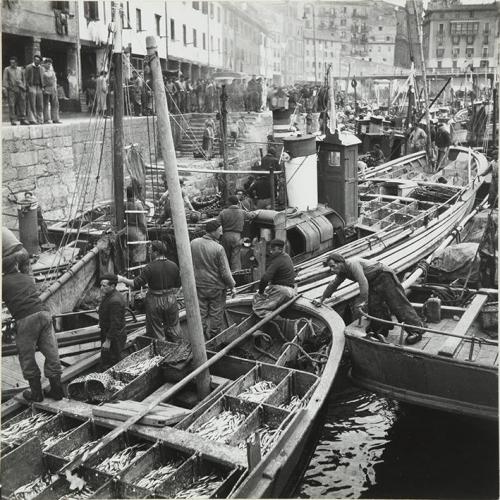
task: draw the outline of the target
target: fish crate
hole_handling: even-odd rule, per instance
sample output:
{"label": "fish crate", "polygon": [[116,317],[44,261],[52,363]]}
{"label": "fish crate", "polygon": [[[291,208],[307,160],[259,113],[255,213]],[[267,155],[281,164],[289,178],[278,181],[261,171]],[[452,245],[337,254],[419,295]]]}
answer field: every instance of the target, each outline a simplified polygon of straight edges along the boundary
{"label": "fish crate", "polygon": [[[241,377],[230,387],[226,394],[240,399],[245,399],[252,402],[259,403],[265,402],[276,388],[290,373],[289,369],[272,365],[263,364],[259,364],[246,374]],[[258,397],[257,392],[254,398],[250,394],[254,387],[262,393],[262,397]],[[268,391],[264,390],[264,386],[263,381],[268,387]],[[240,395],[245,394],[243,398]]]}
{"label": "fish crate", "polygon": [[[207,410],[198,417],[187,429],[187,431],[198,435],[202,438],[223,443],[227,443],[233,435],[244,422],[247,417],[255,410],[257,404],[245,401],[226,395],[219,399]],[[234,417],[230,425],[228,422],[229,417]]]}
{"label": "fish crate", "polygon": [[57,479],[52,477],[58,470],[50,466],[44,458],[41,442],[38,437],[33,437],[25,442],[24,444],[2,458],[2,498],[27,498],[27,493],[21,494],[20,489],[32,491],[36,489],[38,493],[34,493],[33,496],[41,492]]}
{"label": "fish crate", "polygon": [[228,444],[242,449],[246,449],[246,439],[255,433],[259,433],[261,440],[261,449],[263,454],[270,449],[274,440],[278,438],[286,425],[287,421],[292,412],[264,404],[259,406],[249,416],[235,434],[229,440]]}
{"label": "fish crate", "polygon": [[394,214],[394,219],[395,223],[400,224],[407,224],[414,220],[414,217],[411,217],[413,216],[402,213],[398,213]]}
{"label": "fish crate", "polygon": [[166,480],[173,474],[188,460],[193,456],[193,453],[181,452],[161,442],[157,442],[154,446],[147,451],[142,457],[138,458],[133,467],[128,470],[121,476],[120,481],[122,484],[122,498],[138,497],[136,495],[140,493],[150,495]]}
{"label": "fish crate", "polygon": [[294,412],[307,403],[314,389],[319,382],[319,378],[304,372],[292,372],[288,377],[281,382],[271,396],[267,399],[266,404],[274,406],[287,411]]}
{"label": "fish crate", "polygon": [[366,203],[363,203],[363,208],[364,206],[365,210],[374,211],[384,207],[388,204],[388,203],[375,200],[372,200]]}
{"label": "fish crate", "polygon": [[57,421],[57,414],[40,410],[33,407],[30,407],[2,423],[0,430],[1,453],[3,458],[10,452],[22,444],[29,438],[36,436],[43,441],[51,434],[53,423]]}
{"label": "fish crate", "polygon": [[236,467],[234,468],[213,462],[197,453],[185,462],[180,468],[161,485],[155,491],[155,496],[161,498],[226,498],[232,490],[243,473],[242,469]]}
{"label": "fish crate", "polygon": [[[155,344],[151,343],[145,347],[131,354],[104,372],[109,373],[114,378],[127,384],[146,371],[148,366],[150,367],[161,364],[163,356],[156,353]],[[140,373],[135,373],[139,371],[139,364],[144,364],[144,371]]]}
{"label": "fish crate", "polygon": [[51,485],[36,497],[37,500],[81,500],[89,498],[117,498],[111,495],[112,491],[110,478],[94,470],[91,470],[86,467],[80,467],[77,473],[78,477],[84,481],[81,491],[77,488],[71,489],[73,484],[64,477],[60,477]]}
{"label": "fish crate", "polygon": [[111,430],[102,426],[95,424],[92,420],[88,420],[75,429],[69,434],[60,440],[44,453],[51,464],[56,464],[60,467],[68,463],[81,453],[85,451],[89,451],[95,447],[99,441]]}
{"label": "fish crate", "polygon": [[136,460],[144,455],[151,447],[153,443],[140,438],[130,433],[124,433],[119,435],[107,444],[85,463],[86,466],[110,477],[113,477],[124,472],[135,464]]}

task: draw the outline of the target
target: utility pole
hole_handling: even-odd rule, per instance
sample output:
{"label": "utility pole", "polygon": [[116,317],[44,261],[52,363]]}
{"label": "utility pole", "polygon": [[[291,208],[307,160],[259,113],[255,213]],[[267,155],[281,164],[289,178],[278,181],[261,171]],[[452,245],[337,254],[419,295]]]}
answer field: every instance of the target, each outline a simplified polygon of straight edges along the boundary
{"label": "utility pole", "polygon": [[[186,305],[186,313],[189,336],[193,354],[193,361],[196,369],[207,362],[207,357],[196,288],[189,235],[182,193],[178,175],[177,164],[165,91],[155,37],[149,35],[146,39],[146,47],[153,78],[153,86],[157,108],[158,134],[162,151],[172,213],[172,219],[179,262],[179,266],[182,270],[181,277],[182,287]],[[207,396],[210,392],[210,375],[208,369],[204,369],[196,380],[199,400]]]}

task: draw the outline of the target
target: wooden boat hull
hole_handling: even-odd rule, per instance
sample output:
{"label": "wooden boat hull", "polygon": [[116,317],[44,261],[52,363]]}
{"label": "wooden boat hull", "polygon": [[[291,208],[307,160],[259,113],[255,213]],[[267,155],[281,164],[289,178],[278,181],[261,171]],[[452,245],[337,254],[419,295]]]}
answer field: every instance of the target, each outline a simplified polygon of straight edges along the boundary
{"label": "wooden boat hull", "polygon": [[490,367],[473,364],[469,362],[423,354],[418,350],[407,346],[389,345],[347,334],[347,345],[352,361],[350,376],[355,384],[388,397],[404,402],[464,415],[489,419],[498,419],[498,371]]}
{"label": "wooden boat hull", "polygon": [[[171,450],[176,449],[190,455],[189,463],[202,461],[221,468],[233,470],[226,482],[231,488],[231,497],[261,497],[278,496],[289,489],[290,484],[296,479],[295,470],[301,459],[305,446],[310,445],[310,437],[333,383],[342,355],[345,341],[343,334],[344,323],[333,310],[321,311],[315,308],[305,299],[300,298],[283,313],[289,319],[305,318],[331,336],[330,349],[320,377],[316,377],[312,374],[286,368],[285,364],[293,357],[294,346],[285,347],[275,366],[266,363],[267,352],[263,352],[263,359],[246,359],[231,355],[224,356],[211,367],[211,375],[225,380],[220,391],[211,395],[210,400],[194,407],[191,414],[178,424],[161,428],[135,424],[127,433],[127,439],[144,439],[149,442],[161,441],[161,445]],[[245,378],[259,370],[275,371],[287,375],[280,387],[291,391],[291,381],[296,390],[303,391],[305,407],[287,412],[282,433],[267,455],[262,458],[251,471],[245,470],[247,466],[247,456],[244,449],[217,441],[211,441],[191,432],[187,432],[206,412],[211,413],[224,400],[233,404]],[[48,400],[34,406],[52,413],[59,411],[64,418],[84,420],[92,418],[93,428],[103,429],[118,426],[118,421],[92,414],[95,407],[87,403],[65,399],[59,402]],[[256,319],[249,315],[251,308],[251,295],[228,301],[227,310],[233,319],[240,316],[242,320],[239,324],[228,320],[228,328],[208,343],[209,358],[220,348],[234,337],[239,335],[239,326],[252,324]],[[135,393],[140,401],[147,394],[145,386],[152,383],[153,390],[162,382],[151,377],[161,377],[164,372],[156,370],[133,381],[125,394],[130,398]],[[285,412],[278,407],[260,403],[252,412],[248,425],[256,418],[260,418],[267,413],[278,415]],[[108,498],[117,492],[118,484],[120,488],[129,487],[120,479],[131,471],[120,475],[119,483],[103,481],[106,485],[99,492],[99,496]],[[3,459],[3,475],[13,470],[15,449]],[[19,401],[11,401],[2,406],[2,415],[4,419],[15,412]],[[33,445],[33,439],[22,445],[24,453]],[[73,377],[79,373],[75,366],[68,369]],[[88,371],[92,363],[79,363]],[[235,473],[238,478],[236,482],[230,479]],[[140,335],[145,330],[139,329],[134,335]],[[185,328],[185,314],[180,318]],[[91,428],[73,432],[90,432]],[[50,460],[57,461],[53,452]],[[230,494],[227,488],[222,496]],[[32,449],[29,455],[37,455]],[[303,331],[307,331],[306,321]],[[175,496],[175,490],[169,494]],[[67,381],[67,374],[62,377]]]}

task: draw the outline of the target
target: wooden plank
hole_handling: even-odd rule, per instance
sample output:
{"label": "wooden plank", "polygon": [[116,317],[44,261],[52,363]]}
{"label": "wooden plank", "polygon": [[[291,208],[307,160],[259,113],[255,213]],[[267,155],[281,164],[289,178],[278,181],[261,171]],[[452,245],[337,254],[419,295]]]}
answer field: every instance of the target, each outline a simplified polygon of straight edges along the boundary
{"label": "wooden plank", "polygon": [[[479,314],[482,308],[489,298],[487,294],[478,293],[474,298],[469,306],[460,319],[452,333],[459,335],[470,335],[469,329],[471,325],[475,320]],[[447,339],[437,354],[444,356],[453,357],[462,341],[462,339],[452,337]]]}

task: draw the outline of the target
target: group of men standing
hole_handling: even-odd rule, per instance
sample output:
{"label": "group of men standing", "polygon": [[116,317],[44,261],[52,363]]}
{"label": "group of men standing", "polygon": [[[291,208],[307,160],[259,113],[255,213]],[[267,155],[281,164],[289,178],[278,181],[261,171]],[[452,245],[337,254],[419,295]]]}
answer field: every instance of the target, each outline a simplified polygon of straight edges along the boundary
{"label": "group of men standing", "polygon": [[59,116],[59,106],[57,78],[50,58],[42,58],[39,54],[35,54],[32,63],[28,64],[25,69],[19,66],[17,56],[10,57],[10,65],[4,69],[2,83],[4,94],[8,102],[11,125],[17,125],[19,121],[22,125],[51,123],[61,123]]}

